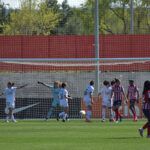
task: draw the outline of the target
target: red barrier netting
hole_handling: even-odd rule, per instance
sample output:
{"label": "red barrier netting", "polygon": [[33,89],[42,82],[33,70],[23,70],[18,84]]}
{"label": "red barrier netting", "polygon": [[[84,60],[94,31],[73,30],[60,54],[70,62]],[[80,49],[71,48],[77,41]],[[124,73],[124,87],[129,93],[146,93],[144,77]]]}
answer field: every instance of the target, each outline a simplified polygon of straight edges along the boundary
{"label": "red barrier netting", "polygon": [[[94,36],[83,36],[69,35],[65,36],[63,35],[61,36],[0,36],[0,58],[94,58],[95,56]],[[126,58],[145,57],[149,57],[150,55],[150,35],[102,35],[104,36],[100,36],[100,58]]]}

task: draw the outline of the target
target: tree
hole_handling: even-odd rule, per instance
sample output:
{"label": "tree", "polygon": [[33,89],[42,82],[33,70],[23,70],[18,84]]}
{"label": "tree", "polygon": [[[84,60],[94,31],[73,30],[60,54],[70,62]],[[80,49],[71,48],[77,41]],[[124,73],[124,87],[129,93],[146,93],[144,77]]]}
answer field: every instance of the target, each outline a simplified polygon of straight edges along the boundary
{"label": "tree", "polygon": [[9,19],[9,12],[7,11],[10,11],[6,8],[6,4],[5,4],[0,1],[0,34],[2,34],[4,29],[4,25]]}
{"label": "tree", "polygon": [[50,35],[52,32],[54,28],[55,28],[59,21],[59,14],[55,13],[54,13],[52,9],[47,7],[46,3],[41,3],[39,6],[39,10],[37,14],[37,31],[36,29],[37,34],[39,34]]}
{"label": "tree", "polygon": [[[99,6],[100,10],[99,14],[100,18],[100,33],[103,34],[129,34],[130,32],[130,15],[131,17],[130,10],[130,0],[99,0]],[[150,6],[150,1],[148,0],[133,0],[134,2],[134,17],[135,33],[150,33]],[[92,29],[94,29],[94,15],[93,17],[94,12],[94,10],[93,12],[95,0],[87,0],[81,11],[85,10],[85,13],[81,14],[82,22],[83,20],[84,27],[86,31],[85,32],[89,34],[92,33]],[[85,14],[89,15],[87,19]]]}
{"label": "tree", "polygon": [[148,34],[150,33],[150,1],[148,0],[143,0],[139,2],[139,0],[135,0],[134,2],[135,8],[135,12],[134,10],[135,14],[135,33]]}
{"label": "tree", "polygon": [[[84,27],[85,29],[84,33],[87,34],[93,34],[94,32],[94,17],[95,11],[94,13],[95,5],[95,1],[93,0],[87,0],[85,4],[84,6],[83,4],[82,11],[83,12],[81,16],[81,17],[83,20]],[[112,31],[110,29],[109,25],[106,23],[108,15],[109,15],[108,11],[109,11],[110,0],[100,0],[99,3],[100,12],[99,10],[100,22],[100,33],[104,34],[105,33],[112,33]]]}
{"label": "tree", "polygon": [[57,0],[47,0],[45,1],[46,3],[48,8],[52,9],[54,12],[55,13],[59,13],[60,9],[60,5],[59,5]]}
{"label": "tree", "polygon": [[78,17],[82,14],[81,13],[80,9],[74,8],[72,8],[72,14],[71,16],[67,18],[66,23],[65,22],[63,29],[61,26],[61,29],[60,27],[61,31],[59,31],[59,33],[64,34],[79,35],[84,34],[82,21],[81,17]]}
{"label": "tree", "polygon": [[109,9],[113,12],[114,16],[116,19],[116,23],[119,23],[115,26],[118,27],[118,25],[123,27],[119,29],[122,29],[119,31],[119,33],[124,34],[125,34],[129,33],[130,29],[129,26],[130,28],[130,11],[129,7],[130,9],[129,3],[130,5],[130,0],[114,0],[110,1],[112,2]]}
{"label": "tree", "polygon": [[[95,0],[88,0],[81,6],[83,7],[75,8],[70,7],[67,0],[64,0],[62,4],[58,4],[58,0],[40,0],[40,3],[37,3],[37,0],[21,0],[22,2],[21,8],[11,13],[10,18],[4,21],[4,13],[0,12],[0,31],[2,34],[3,30],[5,34],[25,34],[30,35],[35,34],[39,35],[40,34],[46,35],[53,34],[83,34],[87,35],[94,34],[94,12]],[[99,4],[100,12],[99,10],[100,22],[100,30],[99,28],[101,34],[130,34],[130,0],[99,0]],[[134,33],[141,34],[150,34],[150,0],[133,0],[134,4],[134,29],[135,29]],[[0,3],[0,8],[4,8],[3,4]]]}
{"label": "tree", "polygon": [[[66,0],[64,0],[61,5],[60,14],[60,19],[59,23],[57,27],[56,34],[66,34],[70,33],[67,31],[71,29],[70,23],[72,23],[69,21],[73,20],[72,21],[75,19],[72,19],[76,17],[72,15],[76,15],[74,14],[73,13],[73,8],[72,8],[68,5],[68,1]],[[70,35],[72,33],[71,31]]]}
{"label": "tree", "polygon": [[6,25],[4,33],[13,35],[20,34],[29,35],[38,34],[46,35],[51,34],[51,32],[58,22],[58,14],[54,13],[52,9],[48,8],[45,2],[46,1],[44,1],[39,4],[37,4],[36,0],[28,0],[30,1],[23,0],[21,6],[20,10],[18,10],[14,12],[11,13],[10,18],[10,23]]}

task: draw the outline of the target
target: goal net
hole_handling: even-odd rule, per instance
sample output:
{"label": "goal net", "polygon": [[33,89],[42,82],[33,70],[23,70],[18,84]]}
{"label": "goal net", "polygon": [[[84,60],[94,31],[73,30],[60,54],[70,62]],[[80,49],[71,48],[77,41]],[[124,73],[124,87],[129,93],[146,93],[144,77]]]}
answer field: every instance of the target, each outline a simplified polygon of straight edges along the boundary
{"label": "goal net", "polygon": [[[54,81],[58,80],[62,82],[66,82],[69,93],[74,99],[69,101],[69,118],[80,118],[79,110],[84,110],[85,107],[82,101],[84,91],[90,80],[97,81],[96,76],[97,68],[99,68],[99,77],[100,81],[99,85],[102,89],[104,79],[105,80],[111,81],[115,78],[120,79],[123,86],[127,93],[128,81],[132,79],[138,87],[140,92],[140,98],[143,89],[143,85],[144,81],[150,78],[149,70],[150,70],[150,58],[141,58],[111,59],[54,59],[0,59],[0,79],[1,83],[0,87],[1,93],[5,89],[8,81],[15,83],[15,86],[20,86],[28,83],[28,86],[22,89],[18,89],[16,93],[16,102],[15,117],[21,119],[25,119],[44,118],[48,111],[51,106],[53,97],[52,98],[52,93],[49,88],[43,86],[36,83],[39,81],[49,84],[53,85]],[[93,116],[95,118],[101,118],[101,100],[98,100],[97,97],[98,92],[94,93]],[[1,95],[0,100],[0,118],[5,118],[5,97]],[[132,117],[126,104],[123,108],[123,113],[125,117]],[[136,105],[136,109],[138,116],[142,117],[141,102]],[[57,112],[61,111],[59,107],[53,112],[52,118],[56,117]]]}

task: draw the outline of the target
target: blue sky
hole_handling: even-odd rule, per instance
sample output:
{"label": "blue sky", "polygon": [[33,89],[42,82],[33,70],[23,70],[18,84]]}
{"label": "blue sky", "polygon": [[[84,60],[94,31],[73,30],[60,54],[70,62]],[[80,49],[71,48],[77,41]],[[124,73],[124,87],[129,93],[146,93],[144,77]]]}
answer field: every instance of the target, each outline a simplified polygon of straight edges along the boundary
{"label": "blue sky", "polygon": [[[11,5],[9,6],[15,8],[19,7],[19,4],[20,0],[0,0],[2,1],[6,4],[7,4]],[[86,1],[84,0],[68,0],[68,2],[70,6],[74,6],[78,7]],[[63,0],[58,0],[59,3],[62,3]]]}

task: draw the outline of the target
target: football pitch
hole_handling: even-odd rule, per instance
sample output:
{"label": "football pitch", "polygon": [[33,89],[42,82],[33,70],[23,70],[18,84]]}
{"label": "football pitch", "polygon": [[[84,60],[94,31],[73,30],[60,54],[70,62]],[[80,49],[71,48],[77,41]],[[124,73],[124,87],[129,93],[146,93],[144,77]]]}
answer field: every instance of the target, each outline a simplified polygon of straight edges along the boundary
{"label": "football pitch", "polygon": [[20,120],[16,123],[4,123],[1,119],[0,124],[0,150],[150,150],[150,139],[146,139],[146,130],[143,138],[140,137],[137,131],[143,124],[146,120],[142,120],[137,122],[133,122],[130,120],[125,120],[122,122],[117,124],[108,122],[102,123],[98,120],[94,120],[90,123],[87,123],[82,120],[73,120],[64,123],[60,121],[58,122],[55,120],[50,120],[46,122],[42,120],[23,120],[25,121]]}

